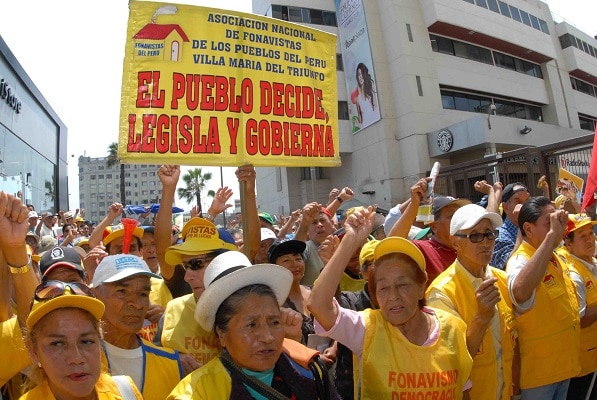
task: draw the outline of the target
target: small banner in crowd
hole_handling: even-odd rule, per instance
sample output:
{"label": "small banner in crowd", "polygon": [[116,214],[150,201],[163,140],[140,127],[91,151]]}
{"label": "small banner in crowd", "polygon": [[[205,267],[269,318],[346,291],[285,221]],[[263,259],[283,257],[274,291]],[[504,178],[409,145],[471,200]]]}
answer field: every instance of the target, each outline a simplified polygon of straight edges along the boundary
{"label": "small banner in crowd", "polygon": [[130,7],[123,76],[118,158],[127,163],[167,163],[189,165],[237,166],[249,163],[258,166],[340,166],[338,134],[338,108],[336,74],[336,37],[328,33],[280,20],[244,13],[192,6],[140,1],[132,1]]}

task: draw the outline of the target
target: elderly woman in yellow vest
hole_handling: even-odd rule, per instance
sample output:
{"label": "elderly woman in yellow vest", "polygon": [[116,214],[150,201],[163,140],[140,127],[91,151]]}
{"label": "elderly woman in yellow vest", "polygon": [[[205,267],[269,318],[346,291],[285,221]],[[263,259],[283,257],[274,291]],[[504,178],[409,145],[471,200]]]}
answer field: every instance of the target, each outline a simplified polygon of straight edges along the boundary
{"label": "elderly woman in yellow vest", "polygon": [[473,367],[470,378],[472,385],[469,397],[474,400],[510,400],[511,395],[518,394],[518,380],[513,384],[512,374],[515,344],[514,316],[508,294],[506,273],[488,265],[491,259],[497,234],[497,228],[503,224],[501,216],[473,203],[460,207],[452,216],[450,227],[452,245],[457,253],[457,260],[433,281],[427,290],[427,302],[430,307],[447,311],[461,318],[467,325],[466,333],[468,350],[473,358]]}
{"label": "elderly woman in yellow vest", "polygon": [[308,306],[316,320],[316,333],[331,337],[351,349],[355,355],[355,398],[364,399],[439,398],[459,399],[468,398],[465,386],[472,367],[472,360],[467,349],[465,337],[466,326],[460,319],[446,312],[425,307],[424,296],[427,277],[425,270],[425,260],[420,250],[406,239],[395,237],[386,238],[377,245],[374,252],[375,261],[374,284],[379,310],[368,309],[360,312],[345,309],[339,306],[334,296],[347,260],[368,235],[375,220],[375,213],[372,207],[351,214],[345,224],[346,234],[313,288]]}
{"label": "elderly woman in yellow vest", "polygon": [[[572,378],[568,390],[567,399],[585,399],[596,375],[597,368],[597,260],[592,256],[595,252],[595,235],[592,227],[597,223],[585,214],[569,214],[568,222],[564,237],[564,245],[555,251],[569,267],[571,277],[575,286],[580,308],[580,324],[581,328],[580,349],[580,359],[581,371],[578,377]],[[597,389],[593,384],[591,399],[597,398]]]}
{"label": "elderly woman in yellow vest", "polygon": [[[183,379],[167,399],[187,400],[210,399],[295,399],[300,400],[339,399],[334,390],[319,392],[327,381],[314,379],[312,372],[299,365],[282,350],[287,325],[292,325],[295,336],[300,336],[300,315],[292,310],[281,311],[280,306],[287,298],[292,282],[292,274],[281,266],[270,264],[260,264],[253,266],[245,255],[237,251],[230,251],[217,256],[205,271],[206,288],[197,305],[195,318],[205,331],[215,330],[223,348],[222,354]],[[293,342],[295,346],[302,346],[298,343]],[[286,318],[292,319],[289,324]]]}
{"label": "elderly woman in yellow vest", "polygon": [[89,288],[83,283],[66,283],[59,281],[45,281],[36,289],[33,305],[27,321],[28,334],[26,342],[33,365],[32,377],[37,385],[19,399],[24,400],[60,400],[64,399],[75,400],[108,400],[139,399],[143,398],[132,381],[128,376],[113,377],[101,371],[101,334],[99,322],[104,312],[104,304],[95,298]]}

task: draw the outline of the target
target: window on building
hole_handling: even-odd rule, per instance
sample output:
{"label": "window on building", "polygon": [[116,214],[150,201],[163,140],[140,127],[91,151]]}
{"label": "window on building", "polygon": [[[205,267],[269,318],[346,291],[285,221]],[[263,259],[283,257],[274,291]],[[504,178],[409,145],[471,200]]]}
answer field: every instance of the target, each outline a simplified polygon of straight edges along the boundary
{"label": "window on building", "polygon": [[501,14],[509,18],[511,18],[510,10],[509,9],[508,4],[507,4],[502,1],[498,0],[498,2]]}
{"label": "window on building", "polygon": [[538,30],[541,30],[541,28],[539,24],[538,18],[531,14],[530,16],[531,22],[532,27]]}
{"label": "window on building", "polygon": [[347,101],[338,101],[338,119],[341,120],[349,120],[349,114],[348,105]]}
{"label": "window on building", "polygon": [[323,11],[323,17],[324,25],[329,26],[337,26],[337,19],[336,14],[335,12],[327,11]]}
{"label": "window on building", "polygon": [[453,109],[463,111],[474,112],[486,114],[489,106],[492,103],[496,105],[496,114],[518,118],[531,120],[542,121],[542,111],[540,106],[490,97],[471,93],[464,93],[447,90],[441,90],[442,104],[444,109]]}
{"label": "window on building", "polygon": [[310,23],[324,25],[323,10],[311,9],[309,10],[310,18]]}
{"label": "window on building", "polygon": [[104,170],[104,165],[99,165],[98,168],[98,170]]}
{"label": "window on building", "polygon": [[306,8],[301,8],[302,20],[303,23],[311,23],[310,13],[310,9]]}
{"label": "window on building", "polygon": [[477,6],[484,7],[482,8],[487,8],[487,4],[486,0],[476,0],[476,1]]}
{"label": "window on building", "polygon": [[338,53],[336,55],[336,67],[337,71],[344,71],[343,59],[342,54]]}
{"label": "window on building", "polygon": [[595,97],[596,95],[595,87],[592,85],[586,82],[577,79],[572,77],[570,77],[571,81],[571,84],[573,89],[578,91],[592,96]]}
{"label": "window on building", "polygon": [[288,7],[288,19],[289,21],[302,23],[303,21],[302,12],[301,8],[295,7]]}
{"label": "window on building", "polygon": [[94,174],[90,175],[90,180],[96,180],[96,176],[97,175]]}
{"label": "window on building", "polygon": [[498,5],[497,0],[487,0],[488,6],[489,9],[499,14],[500,12],[499,6]]}
{"label": "window on building", "polygon": [[[302,167],[301,170],[301,179],[302,181],[307,180],[311,180],[311,167]],[[323,168],[321,167],[315,167],[315,179],[317,180],[322,179],[323,173]]]}
{"label": "window on building", "polygon": [[147,177],[147,172],[142,172],[141,175],[141,177]]}
{"label": "window on building", "polygon": [[100,175],[102,174],[98,175],[98,179],[102,179],[103,180],[104,179],[104,175]]}
{"label": "window on building", "polygon": [[519,22],[523,22],[522,21],[520,14],[519,9],[510,5],[510,11],[512,18],[513,19]]}
{"label": "window on building", "polygon": [[541,31],[547,34],[549,34],[549,30],[546,21],[539,19],[539,23],[540,25]]}
{"label": "window on building", "polygon": [[530,18],[528,13],[522,10],[520,10],[520,13],[522,21],[525,25],[531,26],[531,23]]}
{"label": "window on building", "polygon": [[568,48],[568,47],[572,46],[572,42],[574,38],[570,34],[566,33],[566,34],[560,36],[559,38],[560,44],[562,49]]}
{"label": "window on building", "polygon": [[593,117],[587,115],[579,114],[579,118],[580,126],[581,129],[586,130],[593,132],[594,132],[596,128],[597,118]]}

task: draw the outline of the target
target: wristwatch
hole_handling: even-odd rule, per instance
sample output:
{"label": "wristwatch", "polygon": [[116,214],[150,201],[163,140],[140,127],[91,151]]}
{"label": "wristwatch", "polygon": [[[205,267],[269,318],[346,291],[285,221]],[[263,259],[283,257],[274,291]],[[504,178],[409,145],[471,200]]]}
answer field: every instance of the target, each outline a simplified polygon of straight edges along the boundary
{"label": "wristwatch", "polygon": [[336,200],[341,203],[343,202],[343,199],[339,196],[338,197],[337,195]]}

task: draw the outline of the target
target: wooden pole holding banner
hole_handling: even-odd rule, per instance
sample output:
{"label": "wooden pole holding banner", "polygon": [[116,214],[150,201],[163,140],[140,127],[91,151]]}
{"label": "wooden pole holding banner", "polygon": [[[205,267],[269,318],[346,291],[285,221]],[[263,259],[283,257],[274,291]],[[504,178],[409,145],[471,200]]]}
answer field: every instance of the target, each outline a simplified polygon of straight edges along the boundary
{"label": "wooden pole holding banner", "polygon": [[243,241],[243,253],[250,259],[250,241],[245,241],[245,236],[249,231],[249,222],[246,216],[247,208],[247,204],[246,206],[247,200],[245,195],[246,187],[246,181],[239,181],[240,194],[241,212],[242,219]]}

